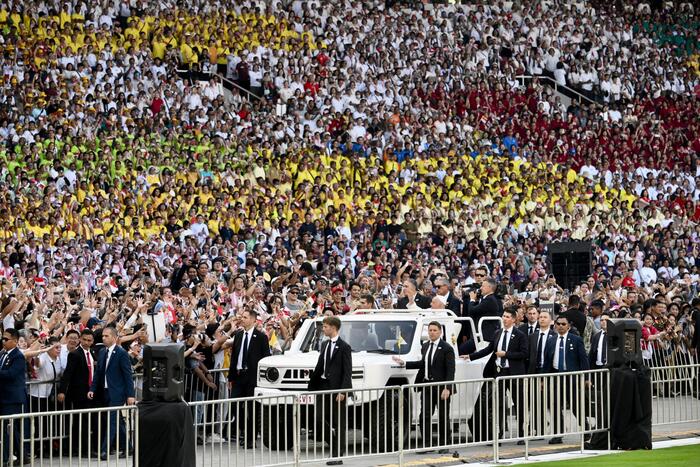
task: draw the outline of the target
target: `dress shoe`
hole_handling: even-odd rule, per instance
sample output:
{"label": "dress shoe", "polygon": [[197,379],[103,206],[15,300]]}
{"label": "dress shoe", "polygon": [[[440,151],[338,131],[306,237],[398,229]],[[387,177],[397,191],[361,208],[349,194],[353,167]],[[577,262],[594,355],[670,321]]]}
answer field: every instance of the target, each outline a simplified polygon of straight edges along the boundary
{"label": "dress shoe", "polygon": [[332,466],[333,465],[342,465],[343,463],[343,461],[341,460],[331,460],[326,463],[326,465]]}
{"label": "dress shoe", "polygon": [[562,438],[560,437],[554,437],[549,440],[548,444],[552,445],[557,444],[562,444],[563,442]]}
{"label": "dress shoe", "polygon": [[100,459],[104,461],[106,461],[108,458],[106,453],[104,453],[100,455]]}

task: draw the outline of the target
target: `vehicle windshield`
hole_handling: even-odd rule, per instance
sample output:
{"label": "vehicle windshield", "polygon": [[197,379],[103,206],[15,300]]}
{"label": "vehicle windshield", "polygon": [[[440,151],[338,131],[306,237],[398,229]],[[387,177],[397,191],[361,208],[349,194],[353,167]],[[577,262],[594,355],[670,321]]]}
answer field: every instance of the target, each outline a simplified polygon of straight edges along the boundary
{"label": "vehicle windshield", "polygon": [[[353,352],[383,353],[401,355],[408,353],[413,339],[416,327],[416,322],[410,321],[378,321],[374,322],[364,321],[343,321],[340,331],[340,337],[351,346]],[[317,321],[315,326],[311,326],[305,337],[301,347],[301,352],[319,351],[322,343],[326,338],[323,334],[321,321]]]}

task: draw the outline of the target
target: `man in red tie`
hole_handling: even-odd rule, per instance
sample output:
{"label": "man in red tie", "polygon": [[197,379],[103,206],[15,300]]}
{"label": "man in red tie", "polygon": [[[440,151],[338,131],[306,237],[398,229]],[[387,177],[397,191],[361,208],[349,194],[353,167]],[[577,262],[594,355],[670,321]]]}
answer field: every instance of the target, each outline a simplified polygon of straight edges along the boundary
{"label": "man in red tie", "polygon": [[[92,348],[94,341],[93,331],[85,328],[81,333],[79,347],[68,355],[67,365],[60,382],[57,400],[61,403],[65,403],[67,409],[84,409],[94,407],[94,403],[87,396],[91,386],[96,364]],[[72,417],[73,422],[71,428],[72,452],[77,454],[80,447],[80,455],[86,455],[95,450],[97,446],[91,436],[89,426],[96,430],[97,424],[95,419],[89,424],[90,416],[86,415],[81,417]]]}

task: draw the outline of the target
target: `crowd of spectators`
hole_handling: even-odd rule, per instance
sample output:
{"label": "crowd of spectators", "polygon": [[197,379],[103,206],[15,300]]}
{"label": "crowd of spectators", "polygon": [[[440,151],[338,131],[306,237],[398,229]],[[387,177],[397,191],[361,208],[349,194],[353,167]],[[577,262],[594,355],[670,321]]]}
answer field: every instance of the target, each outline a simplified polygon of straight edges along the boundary
{"label": "crowd of spectators", "polygon": [[[20,329],[18,347],[25,353],[33,379],[49,374],[48,358],[65,368],[67,351],[78,347],[77,333],[90,328],[99,344],[103,328],[114,325],[135,366],[145,342],[185,342],[192,369],[213,390],[224,389],[205,370],[228,367],[227,342],[245,308],[254,310],[276,353],[288,347],[301,320],[316,314],[343,314],[366,307],[445,307],[445,285],[461,301],[463,287],[479,280],[477,269],[499,282],[507,305],[517,306],[522,320],[529,306],[549,301],[565,308],[574,293],[587,311],[599,309],[645,321],[645,346],[687,356],[694,350],[692,309],[700,281],[700,219],[698,21],[693,10],[617,10],[587,2],[477,2],[433,8],[377,2],[88,1],[0,1],[2,91],[0,95],[0,308],[3,329]],[[548,273],[547,244],[571,239],[593,241],[592,274],[574,290],[562,290]],[[587,97],[570,105],[535,76],[548,74]],[[223,87],[224,78],[236,83],[233,94]],[[207,81],[193,80],[193,71],[213,77]],[[47,389],[37,386],[34,397],[42,397]]]}

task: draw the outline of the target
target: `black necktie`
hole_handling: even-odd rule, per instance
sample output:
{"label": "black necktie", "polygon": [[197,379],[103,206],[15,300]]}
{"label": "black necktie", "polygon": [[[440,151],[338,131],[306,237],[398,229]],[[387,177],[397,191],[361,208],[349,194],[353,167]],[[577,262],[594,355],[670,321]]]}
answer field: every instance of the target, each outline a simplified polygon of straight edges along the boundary
{"label": "black necktie", "polygon": [[542,350],[543,340],[545,335],[544,333],[540,333],[540,334],[537,345],[537,361],[538,363],[536,367],[541,368],[543,363],[542,354]]}
{"label": "black necktie", "polygon": [[244,332],[244,339],[242,351],[242,369],[247,369],[248,346],[248,332]]}
{"label": "black necktie", "polygon": [[534,331],[534,326],[532,325],[529,326],[528,335],[532,335]]}
{"label": "black necktie", "polygon": [[331,349],[333,342],[329,341],[326,349],[325,356],[324,374],[324,378],[327,379],[329,378],[330,360],[332,355],[331,350]]}
{"label": "black necktie", "polygon": [[432,363],[434,347],[434,343],[431,342],[428,357],[428,379],[432,381]]}
{"label": "black necktie", "polygon": [[605,366],[607,362],[607,342],[606,333],[604,330],[601,336],[601,339],[603,339],[602,350],[602,354],[600,358],[601,361]]}
{"label": "black necktie", "polygon": [[507,350],[508,342],[508,331],[505,331],[504,333],[504,337],[502,341],[500,350],[502,351],[506,351]]}
{"label": "black necktie", "polygon": [[52,381],[56,381],[57,374],[56,372],[55,363],[52,361],[50,362],[52,367],[53,373],[53,377]]}

